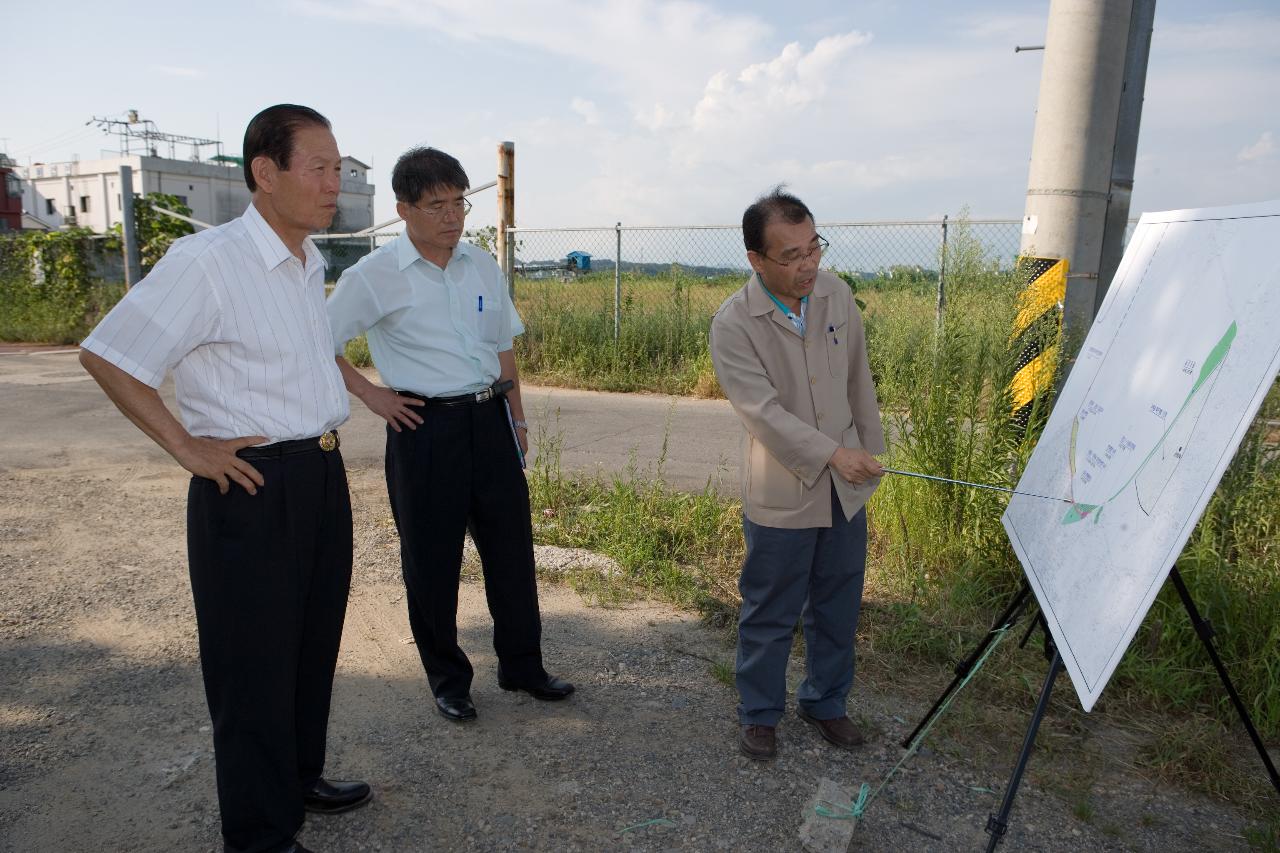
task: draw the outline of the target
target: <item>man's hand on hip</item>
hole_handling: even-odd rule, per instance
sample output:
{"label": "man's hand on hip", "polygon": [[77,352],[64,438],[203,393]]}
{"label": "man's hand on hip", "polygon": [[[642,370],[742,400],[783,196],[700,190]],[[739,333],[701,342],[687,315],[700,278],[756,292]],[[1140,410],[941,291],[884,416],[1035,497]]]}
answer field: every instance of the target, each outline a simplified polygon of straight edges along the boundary
{"label": "man's hand on hip", "polygon": [[191,437],[182,443],[173,455],[180,464],[194,475],[215,481],[221,494],[227,494],[232,480],[252,495],[256,495],[257,488],[265,484],[264,478],[254,466],[235,455],[238,450],[263,443],[268,439],[262,435],[223,440],[209,438]]}
{"label": "man's hand on hip", "polygon": [[402,425],[415,430],[418,424],[423,423],[423,418],[411,407],[420,407],[425,405],[423,401],[413,397],[401,396],[391,389],[372,385],[360,398],[370,410],[382,418],[397,432],[402,431]]}
{"label": "man's hand on hip", "polygon": [[862,449],[854,449],[840,447],[830,456],[829,465],[833,471],[847,481],[855,485],[859,485],[868,480],[883,475],[883,470],[879,462],[871,455]]}

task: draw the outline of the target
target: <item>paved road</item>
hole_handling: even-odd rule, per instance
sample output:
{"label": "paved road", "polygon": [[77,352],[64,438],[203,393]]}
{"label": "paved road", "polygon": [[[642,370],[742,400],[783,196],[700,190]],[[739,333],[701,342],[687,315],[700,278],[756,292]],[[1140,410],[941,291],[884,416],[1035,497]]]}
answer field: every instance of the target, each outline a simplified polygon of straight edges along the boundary
{"label": "paved road", "polygon": [[[735,494],[738,487],[738,457],[741,428],[729,405],[723,400],[699,400],[661,395],[607,393],[525,386],[525,404],[535,443],[542,437],[557,437],[561,444],[561,465],[566,471],[618,473],[633,465],[641,471],[655,468],[667,439],[663,477],[679,489],[700,490],[710,481],[726,494]],[[168,457],[119,414],[78,364],[74,350],[0,354],[0,468],[25,467],[36,457],[46,464],[73,451],[101,453],[113,463],[163,460]],[[353,398],[351,420],[341,429],[344,457],[351,468],[381,466],[385,434],[383,423]],[[172,386],[168,383],[161,391],[172,406]]]}

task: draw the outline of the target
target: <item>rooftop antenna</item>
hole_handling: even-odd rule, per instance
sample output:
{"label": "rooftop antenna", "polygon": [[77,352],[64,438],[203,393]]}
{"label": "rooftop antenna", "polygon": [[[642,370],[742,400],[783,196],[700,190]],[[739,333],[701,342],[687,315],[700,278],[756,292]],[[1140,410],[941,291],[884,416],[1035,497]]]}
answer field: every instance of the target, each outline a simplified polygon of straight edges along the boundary
{"label": "rooftop antenna", "polygon": [[167,143],[169,159],[177,159],[176,148],[179,144],[187,146],[192,150],[192,161],[201,162],[201,148],[208,146],[220,146],[219,140],[166,133],[159,131],[154,122],[140,117],[137,109],[129,109],[124,120],[108,118],[94,117],[88,123],[93,123],[102,128],[104,133],[117,133],[120,138],[120,148],[122,156],[129,156],[131,152],[131,140],[139,140],[144,152],[154,156],[158,156],[156,143]]}

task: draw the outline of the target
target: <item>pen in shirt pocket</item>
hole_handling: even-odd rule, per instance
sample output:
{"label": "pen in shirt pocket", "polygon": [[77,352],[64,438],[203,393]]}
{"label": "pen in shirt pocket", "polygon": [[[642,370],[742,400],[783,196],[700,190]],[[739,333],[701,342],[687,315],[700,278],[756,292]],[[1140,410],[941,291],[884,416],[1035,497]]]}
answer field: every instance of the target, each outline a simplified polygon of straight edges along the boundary
{"label": "pen in shirt pocket", "polygon": [[483,313],[483,295],[478,295],[478,312]]}
{"label": "pen in shirt pocket", "polygon": [[832,340],[834,345],[838,345],[839,341],[834,335],[835,331],[836,331],[834,325],[830,325],[828,330],[833,336]]}

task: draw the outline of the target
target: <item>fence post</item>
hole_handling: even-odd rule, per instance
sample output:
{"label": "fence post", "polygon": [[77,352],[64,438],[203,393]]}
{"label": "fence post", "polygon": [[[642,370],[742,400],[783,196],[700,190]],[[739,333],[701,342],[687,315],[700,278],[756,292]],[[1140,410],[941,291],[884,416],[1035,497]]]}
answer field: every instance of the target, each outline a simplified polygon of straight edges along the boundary
{"label": "fence post", "polygon": [[948,216],[944,214],[942,222],[942,231],[939,275],[937,287],[936,320],[936,326],[939,331],[942,327],[946,304],[945,280],[948,224]]}
{"label": "fence post", "polygon": [[498,217],[496,233],[496,245],[498,261],[506,276],[509,292],[513,301],[515,297],[514,272],[514,243],[508,231],[515,227],[514,150],[514,141],[505,141],[498,144],[497,191]]}
{"label": "fence post", "polygon": [[615,344],[620,338],[621,300],[621,240],[622,228],[620,220],[615,226],[616,238],[615,265],[614,312],[614,338]]}
{"label": "fence post", "polygon": [[130,288],[137,283],[140,277],[140,255],[134,208],[132,169],[127,165],[120,165],[119,170],[119,180],[121,201],[122,235],[124,256],[125,288]]}

